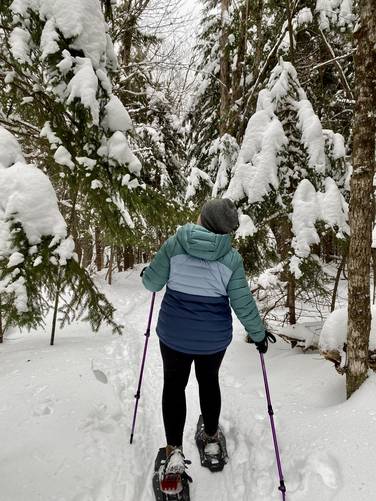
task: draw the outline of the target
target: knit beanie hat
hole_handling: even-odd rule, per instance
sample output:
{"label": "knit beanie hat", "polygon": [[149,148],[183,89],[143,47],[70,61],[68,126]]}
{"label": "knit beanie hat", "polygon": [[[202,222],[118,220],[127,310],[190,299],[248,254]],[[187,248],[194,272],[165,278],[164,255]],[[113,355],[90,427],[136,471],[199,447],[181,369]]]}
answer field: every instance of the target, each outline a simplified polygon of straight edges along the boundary
{"label": "knit beanie hat", "polygon": [[221,199],[213,199],[209,200],[203,205],[200,216],[201,220],[201,225],[210,231],[217,234],[228,234],[235,230],[239,225],[238,215],[237,210],[234,204],[230,199],[223,198]]}

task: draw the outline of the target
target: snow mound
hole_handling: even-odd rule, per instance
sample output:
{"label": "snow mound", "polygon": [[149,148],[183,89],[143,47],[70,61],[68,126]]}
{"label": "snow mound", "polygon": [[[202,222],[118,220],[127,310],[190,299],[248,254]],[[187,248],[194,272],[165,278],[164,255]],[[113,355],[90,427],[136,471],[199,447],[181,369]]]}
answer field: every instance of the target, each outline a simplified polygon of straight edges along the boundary
{"label": "snow mound", "polygon": [[[329,315],[324,324],[320,337],[319,345],[321,350],[326,351],[337,351],[342,352],[344,345],[347,340],[348,313],[346,308],[342,308],[334,311]],[[376,350],[376,306],[372,306],[371,309],[372,320],[371,325],[371,331],[369,345],[370,350]]]}

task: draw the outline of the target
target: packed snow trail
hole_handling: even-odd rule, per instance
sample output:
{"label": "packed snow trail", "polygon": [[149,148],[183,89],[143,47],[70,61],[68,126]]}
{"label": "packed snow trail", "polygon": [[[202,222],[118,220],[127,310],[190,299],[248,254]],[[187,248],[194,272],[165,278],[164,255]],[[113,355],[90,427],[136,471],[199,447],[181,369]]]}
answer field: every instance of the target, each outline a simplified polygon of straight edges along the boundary
{"label": "packed snow trail", "polygon": [[[3,397],[0,406],[0,440],[2,444],[0,471],[2,478],[1,501],[153,501],[152,480],[153,464],[157,451],[165,442],[161,411],[162,367],[155,325],[163,292],[157,295],[133,445],[129,444],[134,405],[151,296],[142,286],[137,270],[116,275],[111,288],[100,278],[100,285],[117,307],[117,317],[124,325],[123,337],[114,337],[104,330],[95,336],[87,331],[87,323],[78,323],[57,334],[55,347],[48,347],[48,337],[40,332],[7,341],[0,349],[0,392]],[[265,358],[267,366],[279,442],[289,501],[370,501],[376,485],[373,472],[376,456],[375,447],[370,447],[376,422],[375,377],[370,378],[362,390],[348,402],[343,403],[345,398],[344,379],[336,375],[333,368],[317,354],[303,354],[281,342],[271,347]],[[201,467],[193,437],[199,413],[198,391],[193,369],[187,389],[187,419],[184,442],[185,456],[193,461],[188,471],[194,480],[190,487],[192,501],[273,501],[281,498],[261,370],[256,347],[245,343],[241,325],[235,320],[234,339],[227,352],[220,373],[223,400],[221,424],[226,436],[230,460],[221,473],[212,473]],[[109,383],[103,384],[95,378],[92,369],[104,372]]]}

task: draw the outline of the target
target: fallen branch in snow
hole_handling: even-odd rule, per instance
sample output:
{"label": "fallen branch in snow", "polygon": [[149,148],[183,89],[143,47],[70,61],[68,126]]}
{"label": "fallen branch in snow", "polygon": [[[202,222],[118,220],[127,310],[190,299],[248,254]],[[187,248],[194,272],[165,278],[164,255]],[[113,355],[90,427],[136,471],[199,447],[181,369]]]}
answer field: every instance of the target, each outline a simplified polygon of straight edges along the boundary
{"label": "fallen branch in snow", "polygon": [[296,347],[300,348],[305,352],[309,350],[313,351],[317,350],[317,346],[311,345],[307,347],[305,345],[305,341],[286,334],[281,333],[277,333],[278,336],[286,342],[290,344],[292,349]]}
{"label": "fallen branch in snow", "polygon": [[[337,350],[320,350],[320,354],[327,360],[333,363],[338,373],[342,375],[346,373],[347,368],[346,363],[346,346],[345,344],[344,349],[341,353]],[[370,369],[376,372],[376,350],[369,350],[368,359],[368,364]]]}
{"label": "fallen branch in snow", "polygon": [[320,333],[322,329],[322,321],[317,321],[315,322],[311,322],[299,323],[292,325],[288,325],[281,328],[278,334],[283,340],[291,344],[291,348],[300,347],[304,352],[310,350],[317,350],[318,346]]}

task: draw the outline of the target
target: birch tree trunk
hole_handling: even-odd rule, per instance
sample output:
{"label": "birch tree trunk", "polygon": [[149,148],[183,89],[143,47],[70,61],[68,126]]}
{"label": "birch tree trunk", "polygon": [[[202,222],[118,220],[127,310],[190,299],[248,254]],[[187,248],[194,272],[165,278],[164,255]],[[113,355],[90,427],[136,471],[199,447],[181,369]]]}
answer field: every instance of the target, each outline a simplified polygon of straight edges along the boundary
{"label": "birch tree trunk", "polygon": [[228,131],[228,119],[230,108],[230,96],[229,92],[230,86],[230,67],[228,43],[229,29],[229,10],[230,0],[221,0],[221,24],[220,49],[220,79],[221,83],[220,108],[220,117],[219,132],[221,136]]}
{"label": "birch tree trunk", "polygon": [[351,182],[350,215],[350,225],[351,235],[348,265],[349,279],[349,287],[347,361],[346,383],[348,397],[361,386],[367,377],[368,367],[368,350],[371,319],[370,304],[370,270],[372,227],[374,211],[373,179],[375,168],[375,134],[376,53],[375,55],[376,39],[375,0],[363,0],[359,2],[361,21],[361,25],[354,34],[357,50],[354,57],[356,78],[356,101],[353,126],[353,172]]}

